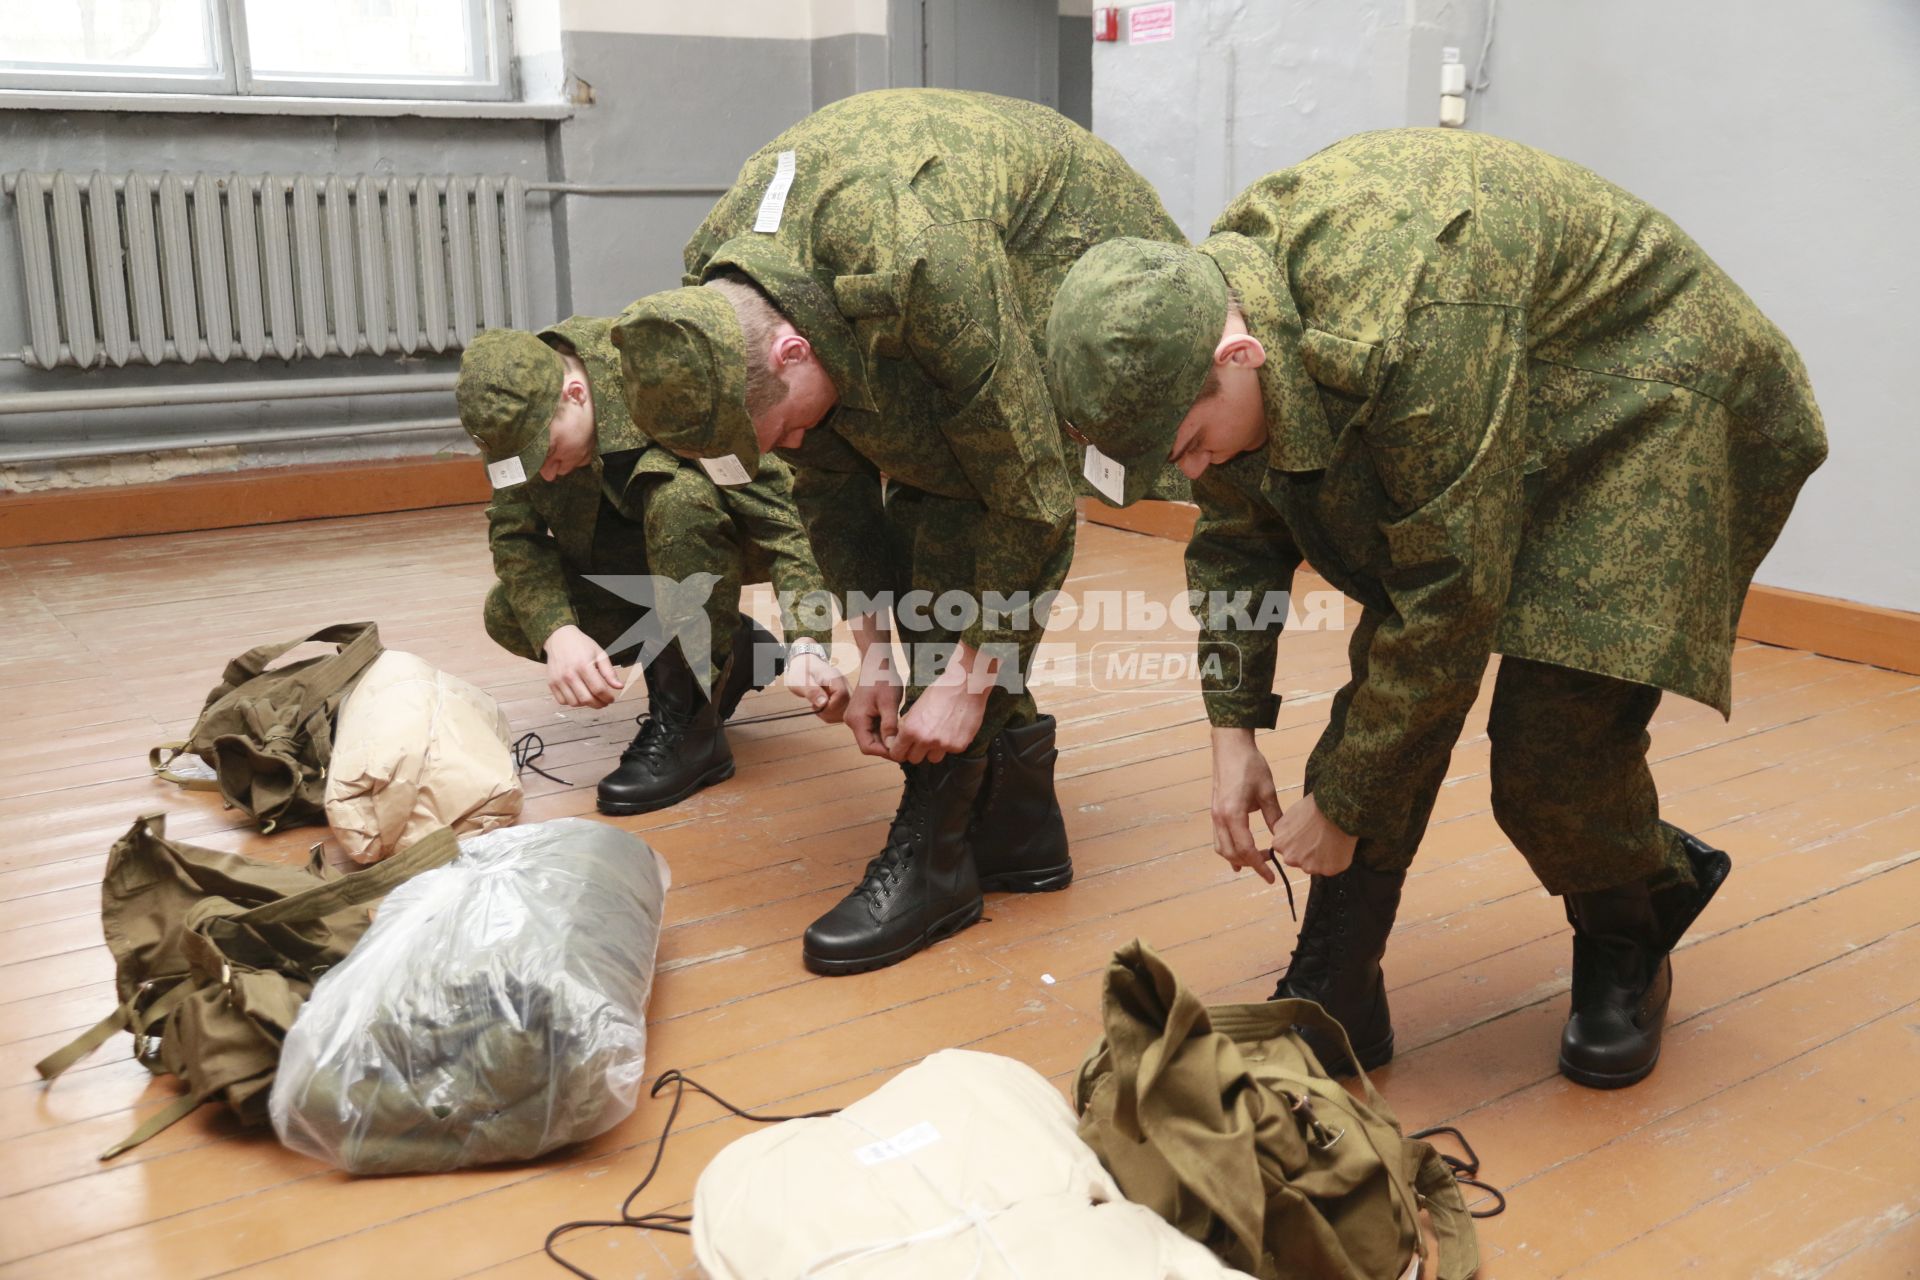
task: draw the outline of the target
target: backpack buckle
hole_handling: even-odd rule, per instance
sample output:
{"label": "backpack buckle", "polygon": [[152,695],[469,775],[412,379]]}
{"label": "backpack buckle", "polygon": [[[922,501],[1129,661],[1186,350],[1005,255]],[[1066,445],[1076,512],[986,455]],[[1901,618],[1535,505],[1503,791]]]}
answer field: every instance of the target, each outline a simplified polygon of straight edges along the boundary
{"label": "backpack buckle", "polygon": [[1345,1135],[1346,1129],[1331,1130],[1316,1114],[1307,1095],[1294,1095],[1282,1089],[1281,1094],[1288,1102],[1289,1110],[1301,1119],[1308,1132],[1308,1144],[1312,1149],[1324,1152],[1332,1148]]}

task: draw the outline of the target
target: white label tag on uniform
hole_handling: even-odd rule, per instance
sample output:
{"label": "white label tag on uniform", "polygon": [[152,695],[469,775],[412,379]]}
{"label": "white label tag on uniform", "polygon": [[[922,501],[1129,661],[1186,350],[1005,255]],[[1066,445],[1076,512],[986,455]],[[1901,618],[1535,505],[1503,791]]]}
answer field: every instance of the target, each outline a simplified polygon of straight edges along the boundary
{"label": "white label tag on uniform", "polygon": [[737,455],[729,454],[716,458],[698,458],[698,462],[712,482],[721,486],[736,486],[748,484],[752,478]]}
{"label": "white label tag on uniform", "polygon": [[771,234],[777,232],[781,224],[786,200],[796,172],[796,153],[788,149],[778,154],[775,176],[770,181],[759,206],[753,232]]}
{"label": "white label tag on uniform", "polygon": [[893,1136],[857,1149],[854,1153],[856,1159],[864,1165],[871,1166],[894,1160],[937,1142],[941,1136],[932,1123],[923,1121]]}
{"label": "white label tag on uniform", "polygon": [[524,466],[519,456],[513,456],[487,465],[487,472],[493,488],[500,489],[525,483],[527,478]]}
{"label": "white label tag on uniform", "polygon": [[1124,502],[1125,477],[1126,468],[1120,463],[1105,455],[1092,445],[1087,445],[1085,451],[1083,475],[1096,490],[1117,506]]}

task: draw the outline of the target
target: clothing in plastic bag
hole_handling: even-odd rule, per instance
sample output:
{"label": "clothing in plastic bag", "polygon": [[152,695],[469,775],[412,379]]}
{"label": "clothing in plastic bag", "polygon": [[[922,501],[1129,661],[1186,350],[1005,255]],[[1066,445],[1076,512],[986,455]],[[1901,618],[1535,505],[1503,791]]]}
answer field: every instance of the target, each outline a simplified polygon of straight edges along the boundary
{"label": "clothing in plastic bag", "polygon": [[1103,1280],[1247,1280],[1149,1210],[1126,1201],[1095,1155],[1076,1135],[1074,1117],[1059,1093],[1034,1070],[1010,1058],[959,1049],[934,1054],[833,1116],[792,1120],[737,1140],[715,1156],[696,1184],[692,1229],[695,1257],[709,1280],[790,1280],[821,1275],[837,1280],[1011,1280],[1015,1277],[1099,1276]]}
{"label": "clothing in plastic bag", "polygon": [[497,830],[463,840],[457,859],[394,890],[349,958],[323,977],[286,1038],[269,1107],[274,1128],[286,1145],[355,1173],[421,1172],[524,1159],[599,1134],[630,1114],[644,1070],[645,1023],[668,877],[666,866],[643,840],[618,828],[581,818]]}
{"label": "clothing in plastic bag", "polygon": [[478,833],[512,823],[521,813],[523,797],[509,745],[509,724],[494,699],[477,687],[408,653],[388,650],[373,662],[340,707],[325,788],[325,813],[338,843],[352,860],[367,864],[389,856],[432,830],[448,826],[458,834]]}

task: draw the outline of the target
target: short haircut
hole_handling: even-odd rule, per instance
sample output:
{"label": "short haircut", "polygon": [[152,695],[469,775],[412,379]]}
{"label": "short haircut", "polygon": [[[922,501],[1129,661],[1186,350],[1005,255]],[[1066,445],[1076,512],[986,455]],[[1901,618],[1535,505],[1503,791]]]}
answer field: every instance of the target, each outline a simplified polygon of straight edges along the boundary
{"label": "short haircut", "polygon": [[705,287],[713,289],[733,307],[745,340],[746,364],[746,407],[750,417],[756,417],[780,403],[787,396],[788,387],[770,366],[767,357],[775,332],[787,320],[769,298],[750,278],[740,273],[728,272],[706,282]]}

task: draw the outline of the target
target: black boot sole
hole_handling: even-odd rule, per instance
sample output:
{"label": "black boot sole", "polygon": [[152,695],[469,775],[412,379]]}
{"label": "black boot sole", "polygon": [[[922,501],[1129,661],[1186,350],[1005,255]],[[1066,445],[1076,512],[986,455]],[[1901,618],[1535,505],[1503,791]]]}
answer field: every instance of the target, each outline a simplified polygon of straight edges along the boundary
{"label": "black boot sole", "polygon": [[1637,1084],[1651,1074],[1660,1059],[1657,1050],[1653,1059],[1643,1066],[1625,1073],[1606,1073],[1593,1071],[1570,1064],[1564,1056],[1559,1059],[1559,1070],[1562,1075],[1575,1083],[1597,1090],[1608,1090],[1624,1088]]}
{"label": "black boot sole", "polygon": [[1073,867],[1070,862],[1060,866],[1037,870],[1010,871],[980,876],[982,892],[1035,893],[1054,892],[1066,888],[1073,879]]}
{"label": "black boot sole", "polygon": [[730,779],[735,774],[735,762],[730,759],[721,765],[712,769],[672,796],[641,801],[623,801],[609,802],[596,797],[597,810],[602,814],[613,816],[628,816],[658,811],[678,804],[705,788]]}
{"label": "black boot sole", "polygon": [[825,976],[846,976],[889,967],[906,959],[929,946],[966,928],[980,920],[983,914],[984,904],[977,899],[937,922],[911,943],[874,956],[842,959],[817,957],[803,950],[803,963],[810,972]]}

